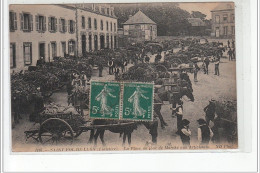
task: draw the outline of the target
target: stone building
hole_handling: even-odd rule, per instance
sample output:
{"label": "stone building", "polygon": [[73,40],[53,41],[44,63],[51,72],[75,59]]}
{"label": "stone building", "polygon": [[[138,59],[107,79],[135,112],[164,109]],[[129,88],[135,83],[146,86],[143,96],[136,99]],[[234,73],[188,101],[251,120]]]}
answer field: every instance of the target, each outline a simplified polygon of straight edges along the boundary
{"label": "stone building", "polygon": [[205,34],[205,32],[206,26],[204,21],[203,21],[199,18],[188,18],[187,21],[189,22],[190,26],[188,28],[189,35],[197,36],[201,36]]}
{"label": "stone building", "polygon": [[211,11],[212,15],[212,31],[211,35],[218,38],[233,38],[235,35],[235,20],[234,7],[234,3],[220,3],[216,8]]}
{"label": "stone building", "polygon": [[139,10],[134,16],[130,16],[128,20],[124,23],[123,24],[124,36],[126,36],[129,40],[142,41],[147,41],[156,39],[157,35],[157,24],[148,17],[142,12]]}
{"label": "stone building", "polygon": [[76,15],[78,20],[77,19],[78,37],[78,55],[81,56],[87,52],[92,51],[103,49],[112,49],[117,48],[117,44],[118,40],[117,35],[117,19],[114,13],[114,8],[109,5],[105,4],[78,4],[74,7],[76,7],[77,11]]}
{"label": "stone building", "polygon": [[117,18],[115,17],[113,8],[108,6],[103,6],[95,4],[87,4],[90,8],[84,6],[68,5],[10,5],[9,12],[10,45],[10,65],[11,69],[17,71],[26,69],[32,65],[36,65],[37,60],[42,57],[48,62],[52,61],[54,57],[63,57],[66,55],[82,56],[87,52],[94,50],[99,50],[105,48],[113,48],[117,47]]}

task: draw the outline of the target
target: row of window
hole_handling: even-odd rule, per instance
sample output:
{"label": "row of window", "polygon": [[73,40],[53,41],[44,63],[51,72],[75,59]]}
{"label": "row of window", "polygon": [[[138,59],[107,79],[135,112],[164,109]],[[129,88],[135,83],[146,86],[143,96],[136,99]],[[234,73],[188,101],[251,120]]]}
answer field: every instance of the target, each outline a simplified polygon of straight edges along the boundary
{"label": "row of window", "polygon": [[[33,15],[32,15],[29,13],[20,13],[20,29],[25,32],[29,32],[33,31]],[[75,21],[73,20],[65,20],[64,18],[60,18],[59,21],[59,31],[63,33],[67,32],[67,29],[69,33],[75,33]],[[41,32],[45,32],[47,28],[46,27],[46,16],[40,15],[36,15],[35,18],[35,23],[36,31]],[[58,20],[56,17],[52,16],[53,17],[48,17],[48,31],[52,33],[57,32],[58,30],[58,25],[57,27],[58,21]],[[17,30],[17,14],[14,12],[10,12],[9,15],[10,19],[9,21],[10,31],[14,31]]]}
{"label": "row of window", "polygon": [[106,15],[114,16],[114,11],[112,10],[110,10],[110,8],[101,7],[101,11],[99,10],[99,6],[98,6],[94,4],[92,4],[92,10],[97,12],[101,12],[99,13]]}
{"label": "row of window", "polygon": [[[233,22],[235,21],[235,15],[233,14],[230,15],[230,19],[229,20],[228,14],[223,14],[222,18],[222,22],[224,23]],[[216,24],[220,24],[221,23],[220,16],[221,15],[215,15],[215,22]]]}
{"label": "row of window", "polygon": [[[23,45],[23,49],[24,65],[31,65],[32,63],[32,42],[24,42]],[[70,40],[68,43],[68,51],[66,51],[66,42],[61,42],[61,48],[63,56],[68,52],[68,54],[74,54],[75,50],[75,42],[74,40]],[[15,68],[16,66],[16,44],[14,43],[10,43],[10,66],[11,68]],[[57,56],[57,44],[54,40],[50,45],[51,49],[51,56],[52,58]],[[39,56],[45,58],[45,43],[39,43]]]}
{"label": "row of window", "polygon": [[[56,33],[59,29],[59,32],[64,33],[68,31],[70,33],[75,33],[75,26],[76,24],[74,20],[66,20],[62,18],[57,19],[56,17],[52,16],[48,18],[48,31],[52,33]],[[34,16],[29,13],[20,13],[20,22],[21,30],[25,32],[29,32],[33,31],[33,17]],[[46,27],[46,16],[42,15],[36,15],[35,17],[35,21],[36,31],[41,32],[45,32],[47,28]],[[10,20],[9,21],[10,31],[14,31],[17,30],[17,14],[14,12],[10,12],[9,15]],[[82,28],[85,29],[86,27],[85,22],[85,18],[86,17],[82,16]],[[91,19],[89,16],[88,21],[88,28],[91,29],[92,25]],[[102,19],[100,22],[100,29],[104,31],[104,24]],[[94,29],[97,30],[97,19],[94,19]],[[107,20],[106,23],[106,30],[109,31],[109,23]],[[112,22],[110,22],[110,31],[113,31],[113,29]],[[117,29],[116,23],[114,23],[114,31],[115,33]]]}
{"label": "row of window", "polygon": [[[83,15],[81,18],[81,23],[82,29],[85,29],[86,27],[86,23],[85,18]],[[91,19],[92,20],[90,16],[88,19],[88,29],[92,29],[92,23]],[[103,20],[100,20],[100,30],[104,30],[104,24]],[[94,29],[97,30],[97,19],[94,18]],[[109,23],[110,22],[106,21],[106,31],[109,31]],[[113,26],[111,21],[110,24],[110,31],[113,31]],[[116,32],[117,28],[116,23],[114,23],[114,32]]]}
{"label": "row of window", "polygon": [[[223,35],[226,36],[228,35],[228,29],[229,27],[228,26],[224,26],[223,29]],[[235,26],[231,26],[231,34],[234,35],[235,35]],[[219,27],[216,27],[216,32],[220,33],[219,32]]]}

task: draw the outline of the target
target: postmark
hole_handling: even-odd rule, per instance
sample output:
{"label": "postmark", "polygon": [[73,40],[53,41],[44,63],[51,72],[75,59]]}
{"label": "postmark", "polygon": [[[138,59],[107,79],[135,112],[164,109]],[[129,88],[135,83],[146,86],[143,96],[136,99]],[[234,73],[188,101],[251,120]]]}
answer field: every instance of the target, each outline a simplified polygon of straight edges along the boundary
{"label": "postmark", "polygon": [[153,120],[153,97],[154,85],[151,83],[124,83],[123,86],[123,93],[122,97],[123,101],[122,110],[122,119],[132,120],[151,121]]}
{"label": "postmark", "polygon": [[90,118],[95,118],[114,119],[119,119],[120,107],[120,83],[116,82],[109,82],[91,81],[90,105],[90,109],[89,114]]}

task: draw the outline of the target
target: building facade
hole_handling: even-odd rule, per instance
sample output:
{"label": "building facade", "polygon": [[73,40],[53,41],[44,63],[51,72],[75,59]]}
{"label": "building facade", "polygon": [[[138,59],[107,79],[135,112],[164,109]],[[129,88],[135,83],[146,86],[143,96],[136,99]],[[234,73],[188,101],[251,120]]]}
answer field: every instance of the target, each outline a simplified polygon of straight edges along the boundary
{"label": "building facade", "polygon": [[188,18],[187,21],[189,22],[190,26],[188,28],[189,35],[192,36],[190,35],[196,36],[200,36],[205,35],[205,28],[206,30],[205,22],[203,21],[199,18]]}
{"label": "building facade", "polygon": [[128,40],[140,41],[144,41],[155,40],[157,37],[157,24],[148,17],[143,13],[140,11],[138,11],[134,16],[130,16],[129,18],[123,25],[124,36],[129,39]]}
{"label": "building facade", "polygon": [[108,5],[104,4],[81,4],[76,5],[77,13],[76,11],[77,19],[77,23],[78,33],[77,31],[78,39],[78,55],[83,56],[86,52],[98,50],[103,49],[113,49],[118,47],[117,28],[118,24],[117,19],[114,14],[114,8]]}
{"label": "building facade", "polygon": [[[10,65],[11,69],[17,71],[26,69],[32,65],[36,65],[37,60],[42,56],[46,62],[52,61],[54,57],[63,57],[67,55],[81,56],[90,51],[103,49],[104,48],[113,48],[117,47],[117,33],[117,19],[114,15],[113,8],[107,7],[106,9],[106,13],[103,13],[103,7],[90,4],[91,8],[85,8],[81,6],[71,5],[10,5],[9,16],[10,42]],[[109,30],[106,30],[106,23],[109,22]],[[109,36],[108,42],[104,37]]]}
{"label": "building facade", "polygon": [[234,7],[234,3],[221,3],[221,4],[211,11],[212,15],[212,31],[211,35],[218,38],[234,38],[235,34],[235,20]]}

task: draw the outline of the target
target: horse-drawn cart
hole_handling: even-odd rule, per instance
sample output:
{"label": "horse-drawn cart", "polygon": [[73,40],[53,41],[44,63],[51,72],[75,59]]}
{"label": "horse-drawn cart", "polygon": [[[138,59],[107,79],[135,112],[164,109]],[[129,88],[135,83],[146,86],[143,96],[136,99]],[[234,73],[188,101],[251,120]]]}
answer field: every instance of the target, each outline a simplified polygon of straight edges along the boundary
{"label": "horse-drawn cart", "polygon": [[84,132],[86,132],[90,130],[95,130],[99,129],[106,130],[112,130],[115,128],[129,128],[129,126],[131,126],[136,122],[132,122],[122,123],[118,122],[114,124],[102,125],[92,125],[90,120],[86,120],[80,115],[75,115],[71,113],[66,113],[46,114],[40,113],[37,122],[38,123],[36,127],[32,129],[25,131],[26,139],[27,141],[30,137],[31,138],[42,144],[52,145],[55,144],[70,145],[73,143],[74,139],[81,135]]}

